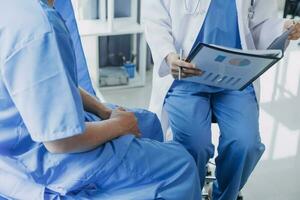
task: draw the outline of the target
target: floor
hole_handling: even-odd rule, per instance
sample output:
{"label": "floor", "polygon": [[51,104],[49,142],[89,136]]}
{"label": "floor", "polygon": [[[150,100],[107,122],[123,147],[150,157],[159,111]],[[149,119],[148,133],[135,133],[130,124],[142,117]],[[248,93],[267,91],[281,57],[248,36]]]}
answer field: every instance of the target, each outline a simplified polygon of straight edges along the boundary
{"label": "floor", "polygon": [[[262,141],[266,146],[266,150],[263,157],[243,190],[243,194],[246,200],[300,200],[300,191],[299,187],[300,181],[300,48],[296,43],[292,43],[288,51],[284,60],[277,66],[271,69],[260,78],[262,82],[260,120],[260,125]],[[138,88],[122,90],[115,90],[102,92],[106,100],[110,102],[129,107],[134,107],[147,108],[151,94],[151,79],[152,75],[150,71],[147,76],[147,85],[142,88]],[[214,134],[214,141],[216,144],[218,134]],[[216,126],[214,132],[218,133]]]}

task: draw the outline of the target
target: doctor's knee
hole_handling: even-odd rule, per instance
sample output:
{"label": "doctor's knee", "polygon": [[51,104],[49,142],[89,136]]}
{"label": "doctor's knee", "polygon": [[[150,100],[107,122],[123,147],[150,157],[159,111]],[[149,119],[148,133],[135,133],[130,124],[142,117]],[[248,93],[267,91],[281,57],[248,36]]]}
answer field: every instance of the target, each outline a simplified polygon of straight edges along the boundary
{"label": "doctor's knee", "polygon": [[234,154],[238,154],[237,155],[241,153],[244,155],[257,155],[261,156],[265,150],[265,146],[259,139],[255,140],[251,140],[241,139],[242,140],[237,140],[232,143],[232,148],[234,152]]}

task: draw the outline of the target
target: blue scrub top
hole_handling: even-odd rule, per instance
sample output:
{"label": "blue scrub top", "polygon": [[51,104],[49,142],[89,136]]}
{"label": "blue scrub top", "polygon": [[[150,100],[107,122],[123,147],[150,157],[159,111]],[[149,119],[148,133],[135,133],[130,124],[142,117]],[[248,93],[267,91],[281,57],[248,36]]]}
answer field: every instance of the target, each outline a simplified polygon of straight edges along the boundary
{"label": "blue scrub top", "polygon": [[64,0],[62,1],[55,1],[55,9],[61,16],[65,22],[66,25],[70,33],[74,47],[76,58],[78,77],[78,82],[79,86],[95,96],[95,92],[92,86],[91,78],[90,77],[87,64],[83,50],[80,38],[76,21],[71,1],[69,0]]}
{"label": "blue scrub top", "polygon": [[[241,49],[241,43],[238,24],[238,19],[236,5],[236,0],[212,0],[206,17],[197,37],[192,49],[199,43],[203,43],[223,46],[231,48],[236,48]],[[172,87],[173,88],[205,92],[219,92],[224,90],[224,89],[196,83],[188,82],[184,82],[175,80]]]}
{"label": "blue scrub top", "polygon": [[[92,179],[96,173],[103,173],[104,181],[119,165],[133,139],[133,136],[125,136],[110,142],[90,152],[78,154],[63,154],[57,155],[51,154],[45,149],[43,142],[51,141],[71,137],[85,132],[85,114],[78,88],[76,57],[74,51],[74,46],[68,30],[60,15],[54,10],[41,1],[0,0],[5,6],[0,7],[1,16],[0,21],[0,42],[1,46],[0,53],[0,180],[7,180],[5,185],[0,185],[0,195],[8,194],[18,199],[42,199],[45,189],[66,195],[69,191],[75,191],[87,185]],[[16,188],[12,192],[11,188]]]}
{"label": "blue scrub top", "polygon": [[241,49],[241,43],[238,24],[238,19],[236,5],[236,0],[212,0],[204,23],[194,44],[194,48],[198,43],[203,43],[223,46],[231,48],[236,48]]}

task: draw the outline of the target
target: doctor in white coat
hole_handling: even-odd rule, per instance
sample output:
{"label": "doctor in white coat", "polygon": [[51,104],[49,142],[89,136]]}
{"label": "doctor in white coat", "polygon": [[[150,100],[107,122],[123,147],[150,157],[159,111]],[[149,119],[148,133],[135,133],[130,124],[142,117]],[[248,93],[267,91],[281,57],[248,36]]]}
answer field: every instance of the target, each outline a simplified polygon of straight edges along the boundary
{"label": "doctor in white coat", "polygon": [[300,38],[300,25],[292,21],[278,18],[277,7],[277,0],[161,0],[143,0],[143,19],[145,24],[146,38],[152,52],[154,63],[153,89],[150,107],[160,118],[165,131],[170,127],[173,134],[173,139],[184,145],[194,158],[198,167],[202,188],[205,180],[205,167],[209,159],[213,157],[214,147],[211,141],[211,117],[215,116],[220,128],[220,142],[218,148],[218,156],[216,160],[216,174],[217,180],[214,184],[213,191],[213,199],[234,200],[252,172],[264,151],[264,147],[260,139],[258,118],[259,114],[257,98],[259,94],[259,85],[258,81],[243,91],[232,91],[200,84],[181,81],[177,79],[179,73],[178,66],[186,67],[182,72],[181,76],[188,76],[201,75],[201,70],[196,70],[195,66],[180,60],[178,53],[182,48],[185,58],[194,46],[200,42],[213,44],[242,49],[266,49],[276,37],[282,34],[285,29],[294,28],[289,39],[295,40]]}

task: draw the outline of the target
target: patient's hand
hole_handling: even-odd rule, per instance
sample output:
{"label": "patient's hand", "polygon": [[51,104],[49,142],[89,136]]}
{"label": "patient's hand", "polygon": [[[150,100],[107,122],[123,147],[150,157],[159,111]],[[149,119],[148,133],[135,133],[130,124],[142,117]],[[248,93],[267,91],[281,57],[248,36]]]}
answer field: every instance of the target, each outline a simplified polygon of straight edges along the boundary
{"label": "patient's hand", "polygon": [[105,105],[98,101],[98,99],[90,94],[88,92],[81,88],[79,88],[80,93],[85,111],[92,113],[96,115],[103,120],[105,120],[109,119],[112,111],[111,109],[105,106]]}
{"label": "patient's hand", "polygon": [[133,112],[127,112],[122,108],[118,108],[120,109],[113,110],[110,116],[110,119],[114,119],[118,120],[119,124],[118,124],[124,135],[129,134],[133,134],[137,137],[139,137],[141,136],[140,131],[138,127],[138,121]]}
{"label": "patient's hand", "polygon": [[103,104],[99,102],[99,104],[97,110],[96,115],[99,117],[103,120],[105,120],[109,119],[112,113],[112,110],[111,109],[107,107]]}

